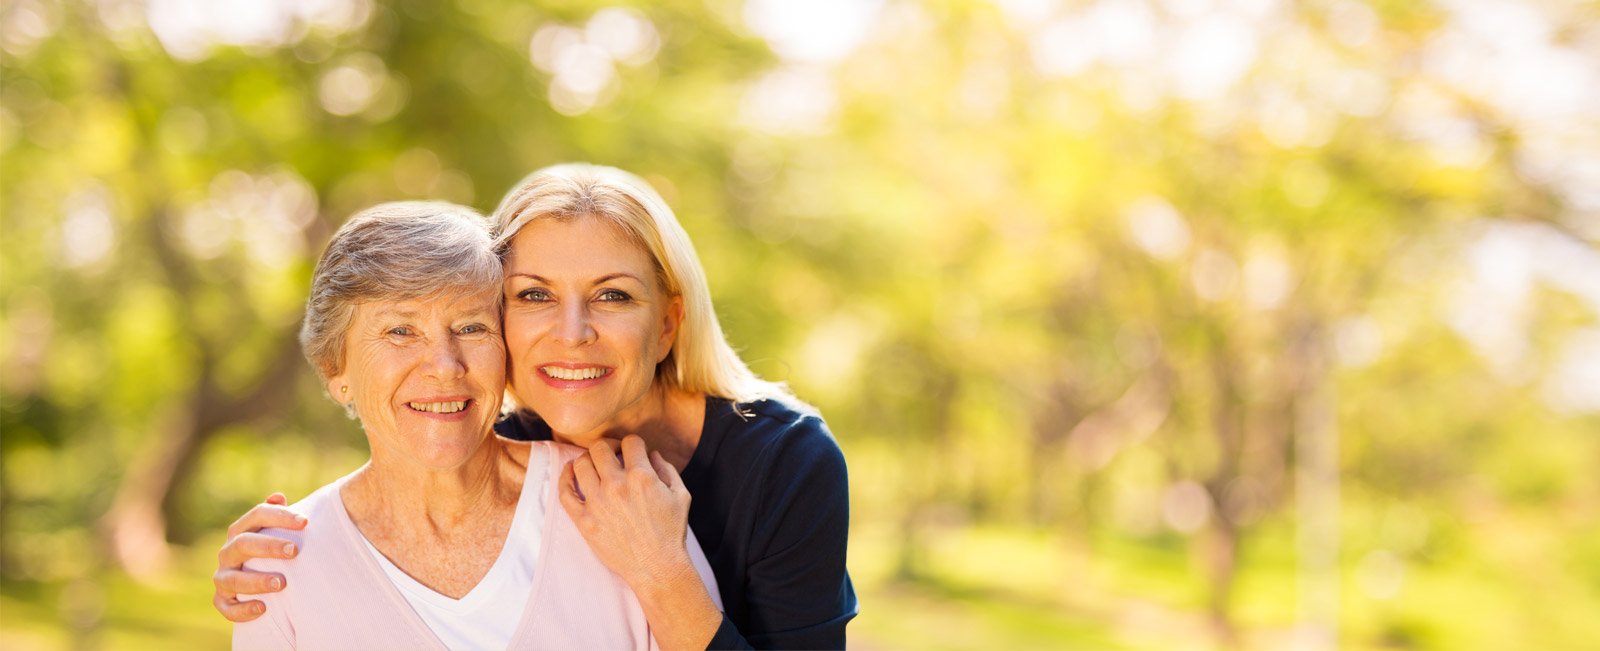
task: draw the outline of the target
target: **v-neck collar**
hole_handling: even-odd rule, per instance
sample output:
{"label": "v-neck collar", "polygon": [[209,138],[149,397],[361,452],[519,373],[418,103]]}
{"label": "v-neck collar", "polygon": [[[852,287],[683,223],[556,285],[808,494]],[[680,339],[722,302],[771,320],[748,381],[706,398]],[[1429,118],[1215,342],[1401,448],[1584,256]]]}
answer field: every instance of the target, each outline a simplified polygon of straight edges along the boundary
{"label": "v-neck collar", "polygon": [[[350,517],[343,500],[342,487],[355,476],[354,472],[336,481],[332,487],[334,500],[336,525],[349,548],[358,552],[358,562],[366,575],[378,585],[378,589],[390,608],[396,612],[418,640],[428,640],[430,649],[437,651],[449,651],[447,647],[417,614],[374,556],[364,549],[369,543]],[[541,545],[527,601],[519,618],[520,622],[509,641],[513,647],[518,640],[527,639],[532,630],[534,609],[538,601],[551,554],[546,545]],[[542,495],[545,512],[540,536],[548,541],[559,505],[554,503],[560,475],[555,469],[559,452],[555,443],[545,443],[546,488]],[[503,559],[507,546],[516,542],[510,538],[515,529],[515,520],[501,551]],[[528,482],[525,481],[520,499],[528,498]],[[530,468],[534,460],[534,451],[530,450],[529,458]]]}

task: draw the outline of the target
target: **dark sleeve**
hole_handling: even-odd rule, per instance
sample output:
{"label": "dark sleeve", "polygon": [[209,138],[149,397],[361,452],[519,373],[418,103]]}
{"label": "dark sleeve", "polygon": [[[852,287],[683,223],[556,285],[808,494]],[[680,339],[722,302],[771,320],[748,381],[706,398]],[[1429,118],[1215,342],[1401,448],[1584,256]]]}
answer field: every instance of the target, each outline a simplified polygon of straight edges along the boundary
{"label": "dark sleeve", "polygon": [[775,445],[765,466],[772,469],[757,501],[745,597],[748,621],[743,637],[725,616],[710,648],[813,649],[844,649],[846,624],[858,613],[858,603],[845,566],[849,515],[847,468],[841,451],[820,421],[810,417],[799,424],[802,429]]}
{"label": "dark sleeve", "polygon": [[724,613],[721,623],[714,636],[707,646],[707,650],[746,650],[753,649],[726,615]]}

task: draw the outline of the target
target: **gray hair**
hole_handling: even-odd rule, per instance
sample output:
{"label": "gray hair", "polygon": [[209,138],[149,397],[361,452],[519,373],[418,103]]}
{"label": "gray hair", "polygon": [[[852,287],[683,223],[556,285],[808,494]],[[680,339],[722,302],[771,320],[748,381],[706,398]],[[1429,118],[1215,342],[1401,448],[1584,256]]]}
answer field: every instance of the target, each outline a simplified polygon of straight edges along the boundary
{"label": "gray hair", "polygon": [[492,246],[489,227],[485,218],[470,208],[442,202],[408,201],[379,204],[354,215],[334,234],[316,267],[299,337],[304,355],[324,380],[343,371],[345,336],[357,304],[378,300],[411,300],[453,290],[478,291],[502,284],[502,266]]}

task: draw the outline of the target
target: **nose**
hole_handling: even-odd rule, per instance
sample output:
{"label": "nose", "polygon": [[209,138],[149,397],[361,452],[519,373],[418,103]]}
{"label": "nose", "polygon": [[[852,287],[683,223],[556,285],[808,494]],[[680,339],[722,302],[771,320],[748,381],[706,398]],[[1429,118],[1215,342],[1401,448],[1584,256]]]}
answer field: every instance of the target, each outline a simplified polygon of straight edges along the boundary
{"label": "nose", "polygon": [[557,340],[562,343],[575,346],[586,344],[592,342],[596,336],[590,320],[588,305],[580,301],[574,301],[561,306],[561,313],[554,333]]}
{"label": "nose", "polygon": [[458,343],[452,338],[448,337],[441,340],[436,340],[429,342],[424,363],[424,373],[429,377],[439,379],[455,379],[465,376],[467,369],[466,361]]}

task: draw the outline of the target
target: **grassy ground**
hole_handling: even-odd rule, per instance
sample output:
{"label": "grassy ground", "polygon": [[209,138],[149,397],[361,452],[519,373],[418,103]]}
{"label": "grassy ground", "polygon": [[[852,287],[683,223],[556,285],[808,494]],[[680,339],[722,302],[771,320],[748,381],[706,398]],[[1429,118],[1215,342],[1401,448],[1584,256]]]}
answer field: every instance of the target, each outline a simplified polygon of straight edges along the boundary
{"label": "grassy ground", "polygon": [[[1128,649],[1199,650],[1219,648],[1204,609],[1205,587],[1184,546],[1169,542],[1104,539],[1067,544],[1050,532],[967,527],[938,533],[919,556],[913,579],[898,578],[898,542],[890,530],[857,530],[851,549],[851,569],[862,604],[862,613],[849,629],[849,646],[858,649]],[[1399,598],[1377,601],[1365,597],[1358,576],[1347,576],[1341,589],[1339,649],[1584,648],[1584,640],[1600,639],[1600,623],[1592,618],[1592,588],[1583,576],[1554,578],[1538,565],[1511,565],[1490,559],[1478,565],[1458,563],[1411,567]],[[227,648],[231,626],[209,608],[210,576],[216,540],[188,549],[176,549],[174,571],[159,585],[140,584],[119,573],[67,582],[7,582],[0,585],[0,650]],[[1244,551],[1247,569],[1239,577],[1233,605],[1241,648],[1292,649],[1296,638],[1297,590],[1289,533],[1266,531]],[[1552,590],[1546,602],[1526,596]]]}
{"label": "grassy ground", "polygon": [[0,648],[10,651],[65,649],[221,649],[228,648],[232,626],[213,611],[208,603],[211,592],[210,571],[215,562],[214,552],[177,550],[175,571],[157,585],[138,583],[119,571],[63,583],[7,582],[0,584]]}
{"label": "grassy ground", "polygon": [[1097,544],[1095,553],[1069,547],[1047,533],[991,529],[971,529],[940,535],[921,556],[914,580],[895,579],[897,556],[890,532],[864,533],[853,540],[851,565],[863,603],[862,616],[850,627],[851,646],[868,649],[1212,649],[1209,623],[1199,606],[1204,595],[1186,588],[1187,560],[1182,551]]}
{"label": "grassy ground", "polygon": [[[858,536],[852,548],[852,569],[863,605],[862,615],[850,627],[850,647],[864,649],[962,649],[985,648],[1034,649],[1207,649],[1204,619],[1171,603],[1186,600],[1182,590],[1173,590],[1167,574],[1182,571],[1183,556],[1168,552],[1142,558],[1132,556],[1124,569],[1110,569],[1064,553],[1044,535],[998,531],[976,531],[941,537],[925,557],[929,573],[911,582],[891,579],[895,557],[888,538],[871,533]],[[230,627],[209,606],[213,543],[175,551],[174,571],[160,585],[141,584],[120,573],[63,583],[9,582],[0,585],[0,647],[9,650],[226,648]],[[1159,597],[1108,597],[1114,584],[1136,591],[1164,585],[1167,595]]]}

